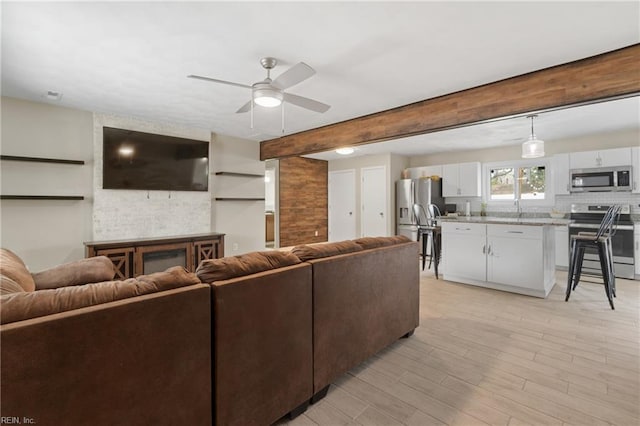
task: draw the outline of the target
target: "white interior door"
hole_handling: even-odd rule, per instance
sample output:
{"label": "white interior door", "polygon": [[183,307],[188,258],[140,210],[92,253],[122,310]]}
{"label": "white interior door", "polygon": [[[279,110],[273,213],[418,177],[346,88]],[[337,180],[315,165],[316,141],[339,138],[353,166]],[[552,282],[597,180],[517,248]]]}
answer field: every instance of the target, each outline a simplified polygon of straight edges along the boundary
{"label": "white interior door", "polygon": [[375,167],[361,168],[361,193],[362,213],[361,220],[362,236],[385,236],[389,235],[388,231],[387,208],[387,187],[386,166],[379,166]]}
{"label": "white interior door", "polygon": [[355,170],[346,170],[329,172],[328,199],[329,217],[328,219],[329,241],[341,241],[356,238],[356,185]]}

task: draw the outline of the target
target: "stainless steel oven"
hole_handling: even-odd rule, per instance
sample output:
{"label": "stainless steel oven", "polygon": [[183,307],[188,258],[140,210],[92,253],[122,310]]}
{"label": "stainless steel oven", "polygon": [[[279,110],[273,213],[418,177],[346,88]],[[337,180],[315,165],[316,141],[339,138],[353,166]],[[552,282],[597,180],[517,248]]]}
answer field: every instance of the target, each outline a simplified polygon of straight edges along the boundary
{"label": "stainless steel oven", "polygon": [[[623,206],[619,220],[615,226],[615,232],[612,238],[612,243],[614,263],[614,271],[616,277],[634,279],[634,231],[633,224],[630,218],[630,209],[629,205]],[[580,232],[596,232],[604,215],[609,207],[608,205],[593,205],[573,204],[571,210],[571,218],[573,222],[569,224],[569,236],[578,234]],[[595,275],[602,275],[599,261],[599,257],[595,249],[586,249],[583,265],[583,272]]]}

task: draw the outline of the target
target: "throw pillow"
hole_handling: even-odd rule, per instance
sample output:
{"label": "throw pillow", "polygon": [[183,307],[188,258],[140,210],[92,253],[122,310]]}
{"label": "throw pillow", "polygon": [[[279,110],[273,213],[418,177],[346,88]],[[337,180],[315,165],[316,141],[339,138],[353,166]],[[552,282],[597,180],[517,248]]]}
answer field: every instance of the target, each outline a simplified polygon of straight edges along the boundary
{"label": "throw pillow", "polygon": [[33,278],[35,282],[35,286],[38,290],[45,289],[50,289],[69,286],[81,285],[106,281],[113,279],[115,274],[115,268],[111,260],[105,256],[96,256],[67,263],[33,274]]}
{"label": "throw pillow", "polygon": [[24,289],[17,283],[15,281],[4,275],[0,275],[0,295],[15,293],[24,292]]}
{"label": "throw pillow", "polygon": [[24,291],[31,292],[35,290],[35,283],[30,273],[21,259],[14,253],[7,249],[2,248],[0,251],[0,274],[7,277],[19,285]]}
{"label": "throw pillow", "polygon": [[269,270],[294,265],[302,262],[300,259],[292,253],[274,250],[272,251],[254,252],[232,257],[227,257],[216,259],[205,260],[201,262],[196,271],[198,278],[205,283],[210,283],[248,275]]}
{"label": "throw pillow", "polygon": [[29,292],[22,292],[7,294],[0,297],[1,312],[0,323],[4,324],[53,314],[135,297],[187,286],[200,283],[195,274],[187,272],[183,267],[178,266],[170,268],[165,271],[120,281],[110,281]]}
{"label": "throw pillow", "polygon": [[363,251],[363,248],[352,240],[346,240],[346,241],[327,243],[308,245],[302,245],[296,246],[291,250],[300,260],[305,261],[314,259],[327,257],[359,251]]}
{"label": "throw pillow", "polygon": [[362,246],[362,248],[366,250],[381,247],[403,243],[410,242],[412,240],[405,236],[397,236],[381,237],[364,237],[354,240],[358,244]]}

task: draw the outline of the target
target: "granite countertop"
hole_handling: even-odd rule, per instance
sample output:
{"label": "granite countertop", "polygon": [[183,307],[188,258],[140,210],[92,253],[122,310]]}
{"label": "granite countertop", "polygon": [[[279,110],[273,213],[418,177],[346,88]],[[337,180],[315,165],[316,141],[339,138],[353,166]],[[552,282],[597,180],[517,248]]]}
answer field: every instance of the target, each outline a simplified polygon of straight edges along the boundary
{"label": "granite countertop", "polygon": [[570,219],[562,218],[563,219],[532,217],[523,217],[519,218],[515,217],[503,217],[481,216],[443,216],[438,218],[439,221],[444,222],[474,223],[520,225],[541,226],[549,225],[552,226],[565,226],[572,222]]}

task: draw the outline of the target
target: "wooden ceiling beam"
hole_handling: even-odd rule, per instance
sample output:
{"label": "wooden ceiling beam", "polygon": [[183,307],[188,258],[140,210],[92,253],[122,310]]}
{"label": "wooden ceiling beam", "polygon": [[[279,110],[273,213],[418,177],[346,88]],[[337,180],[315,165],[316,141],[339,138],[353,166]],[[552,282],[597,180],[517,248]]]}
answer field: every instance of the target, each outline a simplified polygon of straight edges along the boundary
{"label": "wooden ceiling beam", "polygon": [[640,43],[595,56],[533,72],[369,115],[261,142],[260,147],[260,159],[264,160],[309,154],[330,150],[345,146],[355,146],[437,131],[507,116],[515,115],[640,93]]}

